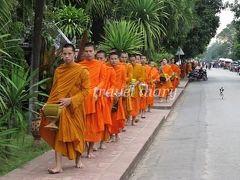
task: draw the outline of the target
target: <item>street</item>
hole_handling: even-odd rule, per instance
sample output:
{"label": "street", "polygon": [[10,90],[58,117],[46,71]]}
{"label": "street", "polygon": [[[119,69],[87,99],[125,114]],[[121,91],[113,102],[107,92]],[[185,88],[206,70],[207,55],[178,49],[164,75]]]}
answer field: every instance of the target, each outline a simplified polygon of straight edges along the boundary
{"label": "street", "polygon": [[[131,178],[133,180],[156,180],[203,180],[231,180],[240,179],[240,90],[240,76],[235,73],[220,69],[212,69],[208,71],[208,81],[190,82],[183,95],[179,100],[171,114],[160,130],[154,141],[138,165]],[[222,86],[224,89],[224,99],[220,99],[219,90]]]}

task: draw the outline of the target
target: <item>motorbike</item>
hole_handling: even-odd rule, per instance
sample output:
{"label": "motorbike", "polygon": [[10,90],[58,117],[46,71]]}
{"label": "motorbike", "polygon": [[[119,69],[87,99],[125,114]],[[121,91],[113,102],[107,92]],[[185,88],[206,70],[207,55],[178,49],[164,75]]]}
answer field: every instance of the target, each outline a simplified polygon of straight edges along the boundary
{"label": "motorbike", "polygon": [[188,77],[189,79],[189,81],[193,81],[195,80],[199,81],[200,80],[204,80],[204,81],[208,80],[207,73],[206,69],[205,69],[199,68],[201,69],[196,69],[189,73]]}

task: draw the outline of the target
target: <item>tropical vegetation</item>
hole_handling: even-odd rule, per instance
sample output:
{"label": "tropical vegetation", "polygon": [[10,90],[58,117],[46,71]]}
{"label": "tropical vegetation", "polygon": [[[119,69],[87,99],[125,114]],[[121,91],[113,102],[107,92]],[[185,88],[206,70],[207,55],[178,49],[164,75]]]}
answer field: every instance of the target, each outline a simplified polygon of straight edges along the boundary
{"label": "tropical vegetation", "polygon": [[[11,157],[14,150],[19,144],[14,143],[19,137],[23,139],[30,133],[31,121],[38,117],[38,110],[41,105],[41,101],[45,101],[52,82],[47,80],[52,77],[55,67],[60,63],[60,59],[58,55],[58,49],[65,41],[72,41],[80,50],[84,41],[94,41],[99,47],[108,51],[112,49],[116,49],[130,53],[135,53],[140,52],[146,54],[150,60],[157,61],[162,58],[172,58],[174,57],[178,47],[182,47],[186,58],[194,57],[202,53],[206,48],[211,38],[215,35],[219,22],[218,14],[223,6],[221,0],[144,0],[47,0],[43,1],[31,0],[0,0],[1,7],[0,12],[0,164],[7,162]],[[236,4],[231,6],[236,15],[235,25],[236,33],[233,44],[237,57],[240,53],[239,26],[239,8]]]}

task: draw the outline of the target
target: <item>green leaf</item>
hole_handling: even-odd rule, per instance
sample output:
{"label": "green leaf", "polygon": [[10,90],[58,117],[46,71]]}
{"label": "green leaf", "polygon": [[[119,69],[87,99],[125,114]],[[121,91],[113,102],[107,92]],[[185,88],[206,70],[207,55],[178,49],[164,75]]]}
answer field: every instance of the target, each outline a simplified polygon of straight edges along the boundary
{"label": "green leaf", "polygon": [[143,46],[143,41],[141,34],[138,30],[138,26],[132,22],[123,20],[119,21],[108,21],[105,26],[104,28],[105,32],[105,37],[103,37],[104,41],[100,44],[100,47],[107,51],[110,51],[111,49],[115,49],[129,53],[136,53],[140,51]]}

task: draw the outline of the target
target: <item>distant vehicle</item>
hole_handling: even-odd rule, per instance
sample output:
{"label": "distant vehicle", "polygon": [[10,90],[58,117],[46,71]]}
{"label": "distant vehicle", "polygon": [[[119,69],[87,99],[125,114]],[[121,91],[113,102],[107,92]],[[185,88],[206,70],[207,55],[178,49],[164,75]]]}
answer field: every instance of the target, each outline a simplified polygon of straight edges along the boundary
{"label": "distant vehicle", "polygon": [[233,61],[233,63],[231,63],[230,67],[230,71],[237,72],[239,72],[239,69],[240,65],[238,61]]}
{"label": "distant vehicle", "polygon": [[219,58],[219,62],[220,61],[227,63],[232,63],[234,61],[232,59],[226,58]]}
{"label": "distant vehicle", "polygon": [[232,64],[233,60],[228,58],[219,58],[219,63],[220,61],[221,67],[223,67],[225,69],[229,69],[230,71],[231,62]]}
{"label": "distant vehicle", "polygon": [[207,73],[206,69],[201,68],[199,69],[194,69],[191,73],[190,72],[188,76],[189,80],[189,81],[193,81],[195,80],[199,81],[200,80],[204,80],[204,81],[208,80]]}

